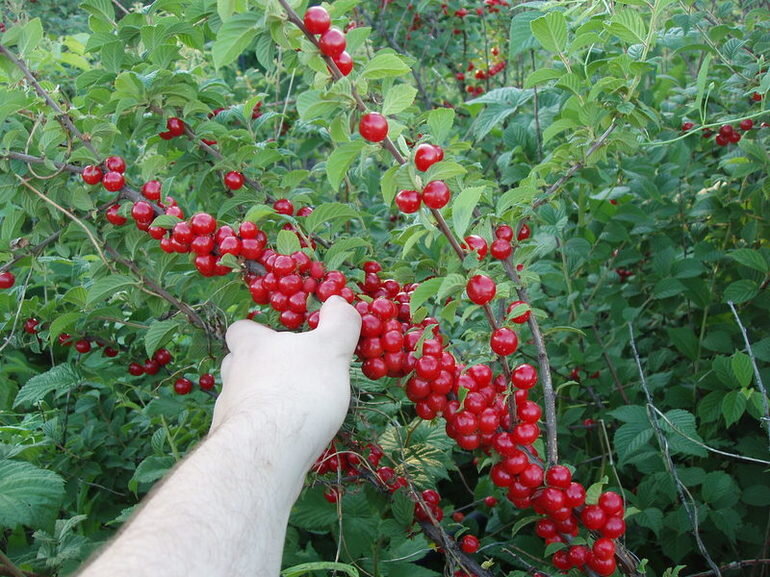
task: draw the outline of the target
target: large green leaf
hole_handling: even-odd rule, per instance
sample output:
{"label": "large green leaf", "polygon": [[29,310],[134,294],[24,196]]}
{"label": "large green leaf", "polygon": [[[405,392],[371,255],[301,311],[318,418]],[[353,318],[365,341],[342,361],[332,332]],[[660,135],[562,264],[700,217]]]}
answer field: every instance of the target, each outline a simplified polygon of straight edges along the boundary
{"label": "large green leaf", "polygon": [[258,26],[261,20],[261,15],[255,12],[247,12],[235,15],[224,23],[217,33],[217,37],[212,47],[212,54],[214,66],[220,68],[234,62],[254,40],[259,29]]}
{"label": "large green leaf", "polygon": [[530,26],[532,33],[539,43],[547,50],[554,52],[564,52],[567,46],[568,34],[566,18],[562,12],[551,11],[544,15],[531,21]]}
{"label": "large green leaf", "polygon": [[35,376],[29,379],[22,387],[16,397],[14,403],[14,407],[22,407],[35,404],[41,400],[48,394],[54,391],[62,392],[66,392],[73,389],[82,381],[80,376],[72,365],[65,363],[53,367],[44,373]]}
{"label": "large green leaf", "polygon": [[0,526],[12,529],[19,525],[35,526],[43,523],[45,519],[51,519],[58,513],[58,509],[64,496],[64,479],[54,472],[36,467],[30,463],[3,459],[0,463]]}

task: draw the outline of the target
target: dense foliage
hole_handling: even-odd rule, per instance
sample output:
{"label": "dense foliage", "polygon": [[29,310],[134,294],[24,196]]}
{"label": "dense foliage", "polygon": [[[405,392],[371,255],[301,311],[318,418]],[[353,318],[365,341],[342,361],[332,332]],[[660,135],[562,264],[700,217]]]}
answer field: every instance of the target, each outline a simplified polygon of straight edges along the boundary
{"label": "dense foliage", "polygon": [[[301,21],[307,5],[291,4],[298,20],[277,0],[159,0],[124,8],[112,0],[6,2],[0,45],[0,546],[0,575],[13,574],[10,563],[39,575],[68,575],[119,527],[150,487],[206,433],[215,396],[226,325],[247,315],[276,327],[303,327],[331,291],[366,303],[378,298],[398,305],[376,316],[398,318],[394,331],[410,331],[398,369],[370,359],[388,357],[364,336],[353,371],[354,404],[348,420],[294,508],[285,553],[285,567],[335,560],[337,571],[382,576],[551,574],[567,551],[596,543],[600,532],[581,529],[570,546],[550,538],[527,498],[515,500],[499,478],[500,450],[491,437],[444,427],[448,401],[470,405],[474,391],[456,387],[461,374],[482,383],[486,369],[452,373],[453,390],[430,406],[410,373],[429,344],[469,367],[487,365],[497,387],[487,400],[496,436],[516,425],[504,416],[517,386],[519,407],[528,398],[522,377],[511,388],[508,371],[529,363],[541,372],[528,399],[543,405],[542,438],[518,444],[553,467],[556,456],[588,490],[588,507],[603,493],[623,495],[627,531],[618,541],[618,573],[654,575],[741,570],[769,557],[770,487],[767,476],[770,417],[764,384],[770,380],[770,189],[766,103],[770,85],[770,17],[762,3],[627,0],[613,3],[408,2],[404,0],[341,0],[324,5],[344,34],[353,63],[323,58]],[[262,274],[278,270],[265,247],[344,272],[343,282],[303,269],[302,303],[276,300]],[[205,211],[232,228],[231,240],[191,257],[184,218]],[[492,279],[497,292],[485,307],[483,280]],[[320,563],[288,574],[330,570]]]}

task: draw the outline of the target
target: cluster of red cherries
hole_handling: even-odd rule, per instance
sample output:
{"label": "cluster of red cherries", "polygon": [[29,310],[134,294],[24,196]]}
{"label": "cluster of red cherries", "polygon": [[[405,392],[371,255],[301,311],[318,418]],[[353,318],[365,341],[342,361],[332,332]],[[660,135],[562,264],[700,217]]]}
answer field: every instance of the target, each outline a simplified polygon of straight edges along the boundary
{"label": "cluster of red cherries", "polygon": [[[730,144],[736,144],[741,141],[743,137],[741,132],[746,133],[755,128],[754,120],[750,119],[745,119],[740,121],[737,128],[730,124],[724,124],[720,126],[713,141],[718,145],[724,147]],[[692,122],[686,121],[681,124],[681,132],[689,132],[694,130],[697,126]],[[710,129],[706,128],[702,130],[702,138],[711,138],[715,133]],[[770,126],[767,122],[762,122],[759,128],[766,128]]]}
{"label": "cluster of red cherries", "polygon": [[341,29],[331,26],[331,18],[327,10],[320,6],[312,6],[304,13],[303,24],[309,33],[318,36],[318,44],[321,52],[326,56],[332,59],[343,76],[349,75],[353,68],[355,62],[346,50],[347,44],[345,34]]}

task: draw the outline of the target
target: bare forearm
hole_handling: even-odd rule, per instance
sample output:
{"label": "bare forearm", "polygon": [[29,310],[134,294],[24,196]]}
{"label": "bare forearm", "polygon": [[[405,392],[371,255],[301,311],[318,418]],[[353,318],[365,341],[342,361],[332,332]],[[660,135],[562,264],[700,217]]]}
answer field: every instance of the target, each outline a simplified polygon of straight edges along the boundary
{"label": "bare forearm", "polygon": [[286,526],[291,507],[301,489],[305,471],[277,453],[272,434],[266,430],[244,435],[244,426],[226,423],[209,436],[167,479],[115,541],[81,573],[79,577],[140,577],[154,575],[193,577],[244,576],[275,577],[279,573]]}

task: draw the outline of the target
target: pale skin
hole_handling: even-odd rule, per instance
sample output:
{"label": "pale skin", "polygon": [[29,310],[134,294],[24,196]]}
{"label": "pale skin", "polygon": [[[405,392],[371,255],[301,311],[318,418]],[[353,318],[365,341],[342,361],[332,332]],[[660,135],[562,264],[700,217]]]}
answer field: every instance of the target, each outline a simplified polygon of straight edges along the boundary
{"label": "pale skin", "polygon": [[322,306],[318,329],[302,334],[275,331],[251,321],[236,321],[227,331],[226,339],[230,353],[222,362],[223,389],[216,402],[210,432],[200,445],[171,472],[114,540],[84,567],[78,577],[198,577],[274,577],[279,574],[285,534],[291,507],[299,495],[310,467],[335,435],[344,420],[350,400],[349,365],[360,333],[360,315],[340,297],[332,297]]}

